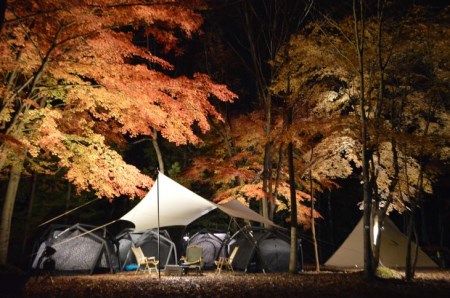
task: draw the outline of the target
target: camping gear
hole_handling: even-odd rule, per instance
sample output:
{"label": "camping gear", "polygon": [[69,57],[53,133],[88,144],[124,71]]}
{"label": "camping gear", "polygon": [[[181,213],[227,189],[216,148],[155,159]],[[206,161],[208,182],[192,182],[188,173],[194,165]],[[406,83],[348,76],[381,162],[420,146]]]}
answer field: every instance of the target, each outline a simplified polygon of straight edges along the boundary
{"label": "camping gear", "polygon": [[196,270],[197,274],[200,274],[203,267],[203,262],[202,257],[203,249],[201,246],[191,245],[186,248],[186,256],[183,256],[180,260],[180,266],[184,268],[186,273],[190,270],[192,269]]}
{"label": "camping gear", "polygon": [[[406,254],[407,238],[395,225],[387,216],[384,220],[384,224],[381,236],[380,259],[381,264],[387,267],[394,268],[404,268],[406,263]],[[328,260],[324,265],[332,267],[355,268],[361,268],[364,266],[363,247],[363,219],[361,219],[356,226],[343,243],[337,250]],[[437,267],[436,263],[419,248],[418,251],[418,257],[416,267]],[[417,246],[412,242],[412,246],[413,258]]]}
{"label": "camping gear", "polygon": [[227,245],[230,237],[228,233],[214,233],[205,229],[196,233],[191,237],[189,238],[188,245],[197,245],[203,247],[203,252],[202,256],[205,268],[214,268],[214,263],[218,258],[226,256]]}
{"label": "camping gear", "polygon": [[239,248],[233,261],[233,268],[236,270],[241,270],[247,272],[254,272],[258,271],[269,272],[287,272],[289,268],[290,252],[290,241],[288,236],[276,230],[268,230],[261,228],[251,227],[242,229],[231,238],[237,240],[230,246],[233,248],[237,246]]}
{"label": "camping gear", "polygon": [[145,256],[141,248],[142,247],[133,247],[132,245],[131,249],[137,261],[137,268],[135,272],[135,275],[143,265],[145,271],[146,269],[150,275],[152,271],[155,271],[158,275],[158,268],[157,266],[159,262],[154,255],[149,257]]}
{"label": "camping gear", "polygon": [[230,270],[232,272],[234,272],[232,264],[235,256],[239,248],[238,246],[235,246],[232,252],[228,258],[224,257],[220,257],[216,262],[215,260],[215,265],[217,266],[215,274],[220,274],[223,268]]}
{"label": "camping gear", "polygon": [[120,219],[128,221],[135,225],[135,231],[138,232],[154,228],[174,226],[186,226],[196,219],[217,208],[231,216],[259,222],[263,223],[269,226],[276,226],[273,222],[267,219],[235,200],[222,204],[216,204],[203,198],[161,173],[159,173],[154,185],[146,196],[131,210]]}
{"label": "camping gear", "polygon": [[[34,257],[31,267],[37,271],[44,269],[44,264],[47,264],[46,260],[51,258],[54,262],[54,271],[62,273],[87,273],[91,274],[99,271],[103,272],[108,271],[112,273],[119,268],[118,261],[113,243],[106,229],[78,223],[72,226],[60,225],[52,225],[43,235],[36,245],[33,253]],[[53,253],[49,257],[47,254],[51,247]]]}
{"label": "camping gear", "polygon": [[[166,230],[160,230],[160,235],[158,236],[157,230],[149,230],[142,232],[133,232],[126,230],[117,236],[116,239],[119,244],[119,258],[122,270],[124,270],[127,265],[137,263],[136,259],[131,250],[131,247],[140,247],[142,250],[145,256],[155,256],[159,261],[159,266],[164,267],[169,264],[177,264],[177,254],[175,246],[168,233]],[[159,248],[159,258],[158,256],[158,237],[160,243]]]}

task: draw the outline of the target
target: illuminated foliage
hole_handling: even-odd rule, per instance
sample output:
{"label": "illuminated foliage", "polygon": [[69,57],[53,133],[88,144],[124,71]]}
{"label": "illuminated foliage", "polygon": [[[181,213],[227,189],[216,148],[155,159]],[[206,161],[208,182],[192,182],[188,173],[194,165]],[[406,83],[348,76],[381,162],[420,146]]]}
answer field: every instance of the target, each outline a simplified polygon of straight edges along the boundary
{"label": "illuminated foliage", "polygon": [[[419,191],[420,163],[426,160],[428,165],[438,162],[448,166],[448,139],[449,123],[445,100],[450,91],[448,79],[449,70],[448,66],[449,52],[441,50],[449,47],[450,31],[442,23],[448,24],[448,7],[437,16],[420,7],[415,7],[402,19],[385,20],[381,41],[381,59],[385,65],[382,95],[380,97],[380,70],[377,66],[378,59],[377,42],[377,21],[371,17],[367,19],[365,37],[365,73],[367,105],[365,109],[369,122],[369,149],[373,157],[370,162],[371,168],[371,180],[374,185],[374,193],[381,207],[392,202],[388,211],[395,209],[401,213]],[[358,105],[359,89],[358,64],[352,39],[354,26],[350,17],[337,23],[332,21],[312,22],[300,33],[292,38],[286,48],[280,51],[273,65],[277,65],[277,74],[272,86],[273,93],[281,97],[285,96],[286,78],[290,79],[291,96],[301,102],[299,109],[301,117],[323,126],[319,140],[313,151],[313,175],[317,181],[321,176],[328,179],[348,178],[361,172],[361,138],[360,127],[357,121],[360,109]],[[432,184],[439,170],[436,166],[427,166],[425,173],[422,190],[427,193],[432,193]],[[303,159],[311,160],[310,152]],[[440,170],[446,170],[441,165]]]}
{"label": "illuminated foliage", "polygon": [[1,108],[0,115],[2,144],[0,154],[0,167],[4,174],[19,151],[27,150],[27,168],[49,173],[63,169],[67,171],[66,178],[80,190],[94,191],[97,196],[111,198],[121,195],[141,196],[153,181],[133,166],[125,163],[119,153],[125,142],[124,136],[153,135],[154,128],[166,139],[176,144],[199,143],[201,139],[193,132],[198,128],[201,133],[209,130],[208,116],[221,120],[220,115],[209,100],[213,97],[222,101],[231,101],[236,96],[224,86],[213,83],[207,75],[195,74],[191,77],[171,75],[174,68],[171,64],[147,49],[134,43],[138,33],[148,37],[150,43],[159,45],[165,53],[171,52],[181,54],[180,40],[191,36],[200,30],[203,18],[194,10],[203,7],[202,1],[143,1],[113,0],[73,1],[21,0],[9,1],[0,44]]}

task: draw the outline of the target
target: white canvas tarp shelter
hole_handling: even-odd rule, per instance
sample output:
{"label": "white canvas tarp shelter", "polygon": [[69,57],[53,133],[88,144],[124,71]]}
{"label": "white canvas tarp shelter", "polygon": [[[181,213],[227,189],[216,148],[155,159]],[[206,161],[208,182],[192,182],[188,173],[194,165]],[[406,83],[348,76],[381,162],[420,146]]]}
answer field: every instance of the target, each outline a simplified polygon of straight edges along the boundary
{"label": "white canvas tarp shelter", "polygon": [[259,222],[267,224],[271,226],[276,226],[275,224],[237,201],[233,200],[225,204],[215,204],[203,198],[161,173],[159,173],[154,185],[146,196],[131,210],[119,219],[131,222],[135,225],[135,232],[138,232],[158,227],[179,226],[186,226],[196,219],[217,208],[231,216]]}
{"label": "white canvas tarp shelter", "polygon": [[[407,238],[395,225],[387,216],[384,221],[384,228],[381,235],[380,262],[384,266],[392,268],[404,268],[406,263],[406,256]],[[325,264],[326,266],[350,268],[364,267],[363,246],[363,219],[361,219],[354,229],[343,243]],[[417,267],[430,268],[437,266],[419,247],[418,252]],[[412,247],[413,258],[416,246],[413,242]]]}

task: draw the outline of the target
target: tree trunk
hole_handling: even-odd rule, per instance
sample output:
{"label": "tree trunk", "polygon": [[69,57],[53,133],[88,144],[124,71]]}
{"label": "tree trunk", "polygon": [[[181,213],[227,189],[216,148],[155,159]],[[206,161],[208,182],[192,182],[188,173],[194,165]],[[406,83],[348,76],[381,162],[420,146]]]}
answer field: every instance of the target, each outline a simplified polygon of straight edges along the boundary
{"label": "tree trunk", "polygon": [[28,240],[28,237],[32,215],[33,207],[35,199],[36,193],[36,189],[38,174],[34,172],[33,177],[32,186],[29,203],[28,204],[28,208],[26,220],[25,225],[25,229],[23,237],[22,250],[22,255],[24,255],[25,254]]}
{"label": "tree trunk", "polygon": [[411,209],[411,213],[409,218],[407,232],[407,247],[406,256],[405,279],[410,282],[413,278],[412,259],[412,255],[411,250],[412,250],[411,246],[412,242],[413,227],[414,223],[415,212],[416,208],[414,203]]}
{"label": "tree trunk", "polygon": [[[278,187],[281,175],[281,170],[283,162],[283,157],[284,145],[282,142],[279,146],[278,151],[278,162],[276,171],[276,175],[274,191],[272,196],[276,198],[278,194]],[[275,210],[275,206],[276,206],[274,202],[271,202],[269,210],[270,212],[270,218],[272,221],[274,216]]]}
{"label": "tree trunk", "polygon": [[365,96],[365,85],[364,72],[365,68],[364,61],[364,47],[365,17],[364,13],[365,9],[365,4],[364,0],[359,0],[359,17],[358,15],[357,0],[353,0],[353,6],[354,30],[359,66],[359,77],[360,81],[359,90],[360,94],[359,98],[360,112],[360,120],[361,134],[362,152],[361,152],[363,179],[363,203],[364,208],[363,223],[364,223],[363,230],[364,264],[364,275],[366,279],[374,279],[374,272],[372,256],[371,235],[371,200],[372,202],[369,172],[369,162],[370,158],[368,150],[368,126],[365,109],[366,105]]}
{"label": "tree trunk", "polygon": [[294,173],[293,150],[293,144],[291,141],[288,145],[288,164],[289,168],[290,190],[290,197],[291,213],[291,237],[290,256],[289,269],[289,273],[293,274],[296,273],[297,261],[297,203],[296,199],[295,178]]}
{"label": "tree trunk", "polygon": [[6,264],[7,262],[8,253],[10,236],[11,224],[17,190],[19,185],[22,170],[23,162],[22,158],[19,162],[13,163],[10,174],[10,177],[4,202],[2,213],[1,225],[0,230],[0,264]]}
{"label": "tree trunk", "polygon": [[422,240],[423,245],[429,245],[430,243],[427,230],[427,222],[425,212],[425,208],[423,203],[421,201],[420,204],[420,209],[421,219],[420,223],[421,223],[420,227],[421,227]]}
{"label": "tree trunk", "polygon": [[158,136],[158,131],[155,129],[153,129],[154,136],[152,139],[152,143],[156,153],[158,161],[159,170],[163,175],[164,173],[164,162],[162,156],[161,149],[160,151],[159,145],[157,140]]}
{"label": "tree trunk", "polygon": [[334,233],[334,229],[333,212],[331,198],[332,200],[331,191],[328,191],[328,198],[327,202],[328,216],[327,215],[328,220],[329,238],[330,243],[334,246],[335,242]]}
{"label": "tree trunk", "polygon": [[5,14],[7,6],[7,0],[0,0],[0,35],[2,34],[2,30],[5,18]]}
{"label": "tree trunk", "polygon": [[[315,261],[315,270],[316,272],[320,272],[320,265],[319,261],[318,248],[315,229],[314,208],[314,192],[312,176],[312,170],[311,168],[312,164],[310,161],[309,171],[310,181],[310,185],[311,205],[310,211],[311,221],[311,230],[314,247]],[[313,148],[311,151],[311,160],[312,162],[313,152]]]}
{"label": "tree trunk", "polygon": [[269,216],[268,203],[270,194],[269,185],[269,181],[271,174],[271,142],[267,142],[265,146],[264,155],[264,160],[263,181],[263,185],[264,197],[261,202],[262,214],[265,218],[269,218]]}
{"label": "tree trunk", "polygon": [[[71,184],[68,180],[67,182],[67,186],[66,201],[65,212],[68,212],[69,210],[70,203],[71,199],[71,195],[72,189]],[[67,223],[68,225],[68,219],[70,219],[66,216],[64,220],[66,225]]]}
{"label": "tree trunk", "polygon": [[[293,148],[293,144],[291,140],[288,145],[288,166],[289,170],[290,190],[291,220],[291,243],[290,252],[289,273],[293,274],[296,273],[297,265],[297,211],[296,188],[294,170]],[[288,110],[288,125],[292,124],[292,106]]]}
{"label": "tree trunk", "polygon": [[372,220],[371,225],[373,228],[371,229],[372,249],[372,254],[374,272],[378,267],[380,259],[381,241],[381,236],[383,229],[384,216],[382,214],[375,211],[372,211]]}

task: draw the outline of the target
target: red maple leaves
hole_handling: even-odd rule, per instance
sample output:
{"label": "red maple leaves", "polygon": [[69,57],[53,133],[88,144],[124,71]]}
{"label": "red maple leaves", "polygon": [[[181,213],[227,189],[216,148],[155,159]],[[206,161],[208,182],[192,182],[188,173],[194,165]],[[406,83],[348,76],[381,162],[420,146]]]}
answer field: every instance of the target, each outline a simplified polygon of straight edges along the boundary
{"label": "red maple leaves", "polygon": [[[138,3],[134,1],[48,1],[9,1],[0,49],[0,65],[2,103],[1,118],[3,139],[14,139],[16,143],[25,144],[29,158],[33,160],[34,168],[48,173],[63,167],[67,172],[66,177],[80,190],[92,190],[99,196],[111,198],[121,195],[141,196],[143,189],[148,188],[152,182],[150,178],[142,174],[133,166],[126,164],[114,148],[124,140],[121,136],[152,135],[154,128],[170,141],[177,144],[196,143],[200,140],[193,130],[196,125],[204,132],[210,129],[207,117],[220,119],[220,115],[209,101],[212,95],[221,101],[231,101],[236,96],[224,86],[214,83],[207,75],[197,74],[192,77],[172,77],[165,72],[173,68],[171,64],[133,42],[133,29],[144,28],[152,42],[160,42],[166,51],[181,51],[178,47],[180,37],[189,37],[199,30],[202,20],[201,16],[193,10],[194,5],[202,5],[202,1],[187,3],[183,1],[157,1]],[[1,150],[2,156],[11,155],[13,147],[3,143]],[[6,170],[9,159],[2,159],[1,169]]]}

